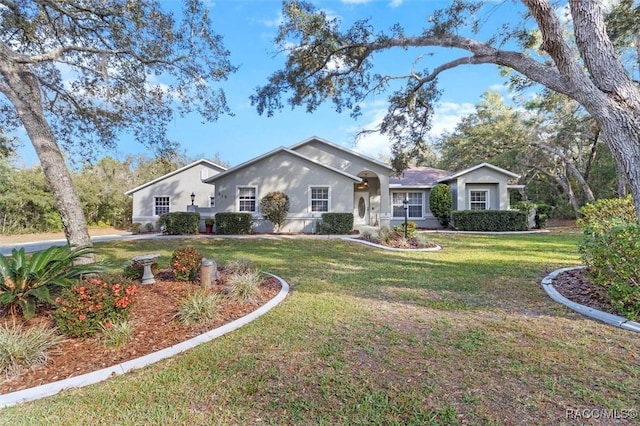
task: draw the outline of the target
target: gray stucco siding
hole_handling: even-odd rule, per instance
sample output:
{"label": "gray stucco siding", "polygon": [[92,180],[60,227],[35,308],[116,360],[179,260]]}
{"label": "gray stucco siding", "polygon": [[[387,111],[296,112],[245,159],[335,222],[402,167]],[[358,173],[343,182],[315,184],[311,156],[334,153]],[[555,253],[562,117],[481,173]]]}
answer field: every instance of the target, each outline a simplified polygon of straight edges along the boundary
{"label": "gray stucco siding", "polygon": [[346,172],[355,175],[364,171],[370,171],[374,173],[379,177],[380,175],[389,176],[390,170],[365,158],[355,155],[351,153],[320,142],[312,141],[295,148],[295,151],[300,153],[305,156],[321,163]]}
{"label": "gray stucco siding", "polygon": [[154,223],[160,218],[155,213],[155,197],[169,197],[171,212],[186,211],[191,202],[190,196],[192,192],[196,195],[194,204],[203,207],[209,207],[209,197],[215,194],[215,186],[201,182],[202,170],[206,169],[206,176],[214,176],[218,171],[204,164],[199,164],[143,188],[133,193],[132,212],[132,221],[142,223]]}
{"label": "gray stucco siding", "polygon": [[216,211],[239,212],[238,189],[244,187],[253,187],[256,191],[256,210],[253,214],[256,221],[255,231],[271,231],[270,225],[261,221],[262,216],[259,210],[259,204],[261,199],[271,191],[281,191],[289,196],[290,206],[287,223],[282,229],[293,232],[300,232],[302,228],[308,228],[313,220],[321,217],[322,212],[311,212],[310,201],[310,187],[329,187],[329,212],[353,212],[353,188],[354,180],[337,172],[326,169],[310,162],[283,151],[268,157],[221,178],[216,181]]}
{"label": "gray stucco siding", "polygon": [[457,178],[456,186],[455,209],[460,210],[469,210],[469,195],[471,190],[484,191],[488,191],[489,197],[488,204],[488,208],[492,210],[505,210],[509,208],[509,200],[507,186],[509,176],[487,167],[483,167],[465,174]]}
{"label": "gray stucco siding", "polygon": [[357,176],[363,176],[363,172],[367,174],[371,177],[372,172],[378,179],[378,183],[380,191],[380,197],[373,206],[376,211],[372,213],[378,216],[381,224],[388,224],[391,217],[389,190],[389,177],[391,169],[368,159],[359,156],[349,152],[321,142],[313,140],[299,146],[295,147],[295,151],[305,156],[321,163]]}

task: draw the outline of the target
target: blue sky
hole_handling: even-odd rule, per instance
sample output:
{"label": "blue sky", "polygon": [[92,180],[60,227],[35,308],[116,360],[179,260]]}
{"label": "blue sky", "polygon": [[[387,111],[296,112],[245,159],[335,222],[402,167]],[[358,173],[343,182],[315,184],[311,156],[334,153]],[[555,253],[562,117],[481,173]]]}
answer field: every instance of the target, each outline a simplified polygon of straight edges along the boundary
{"label": "blue sky", "polygon": [[[225,46],[231,53],[231,61],[240,67],[222,86],[226,93],[229,105],[235,116],[222,116],[217,122],[202,124],[199,117],[177,118],[169,125],[170,137],[179,142],[190,158],[210,158],[216,153],[226,162],[236,165],[280,146],[289,146],[314,135],[374,157],[388,153],[389,141],[384,137],[376,135],[368,136],[354,145],[354,137],[358,130],[371,127],[387,112],[386,96],[382,95],[369,99],[362,105],[364,113],[357,121],[352,119],[347,111],[340,114],[334,112],[331,104],[326,104],[312,114],[306,113],[303,108],[292,110],[288,106],[281,112],[272,117],[260,116],[251,105],[249,97],[257,86],[265,84],[270,74],[281,67],[285,60],[284,55],[274,56],[275,48],[273,42],[281,15],[281,2],[277,0],[219,0],[210,2],[211,15],[216,31],[223,36]],[[407,34],[417,33],[424,27],[432,11],[446,6],[450,2],[425,0],[319,0],[314,3],[329,14],[340,18],[345,26],[358,19],[370,18],[378,30],[385,30],[397,22],[405,27]],[[452,129],[460,117],[473,111],[475,105],[486,90],[507,91],[495,65],[461,67],[445,72],[438,80],[443,93],[434,118],[433,135]],[[375,58],[376,70],[405,74],[419,55],[438,51],[432,50],[390,52]],[[511,2],[500,2],[486,16],[486,34],[492,34],[498,23],[517,16]],[[126,154],[144,152],[144,147],[124,137],[119,142],[118,151],[104,153],[122,159]],[[16,166],[32,166],[38,162],[29,141],[24,138]],[[453,52],[442,52],[423,58],[418,69],[431,68],[454,57]],[[164,1],[168,7],[179,7],[177,0]]]}

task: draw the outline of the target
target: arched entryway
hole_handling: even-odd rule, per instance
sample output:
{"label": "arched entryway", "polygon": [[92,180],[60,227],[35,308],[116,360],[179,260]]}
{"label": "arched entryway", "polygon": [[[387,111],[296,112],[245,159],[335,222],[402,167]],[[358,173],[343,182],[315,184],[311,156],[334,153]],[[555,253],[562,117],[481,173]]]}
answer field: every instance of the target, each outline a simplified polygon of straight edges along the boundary
{"label": "arched entryway", "polygon": [[354,226],[379,226],[380,216],[380,199],[381,187],[380,180],[377,174],[369,170],[365,170],[357,174],[363,181],[354,184]]}

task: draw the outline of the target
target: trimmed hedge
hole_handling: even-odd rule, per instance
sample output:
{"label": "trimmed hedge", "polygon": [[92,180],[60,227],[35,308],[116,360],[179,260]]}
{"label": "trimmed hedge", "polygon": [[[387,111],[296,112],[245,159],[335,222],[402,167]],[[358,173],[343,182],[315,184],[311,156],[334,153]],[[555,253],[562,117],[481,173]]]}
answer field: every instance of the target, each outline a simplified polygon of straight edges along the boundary
{"label": "trimmed hedge", "polygon": [[462,231],[487,231],[494,232],[517,231],[523,231],[528,229],[528,218],[526,212],[514,210],[467,210],[463,211],[456,211],[452,212],[452,216],[455,228]]}
{"label": "trimmed hedge", "polygon": [[158,222],[159,226],[164,226],[164,233],[167,234],[174,235],[197,234],[199,229],[200,214],[192,212],[173,212],[162,214]]}
{"label": "trimmed hedge", "polygon": [[223,212],[215,214],[216,233],[222,235],[248,234],[252,231],[253,218],[251,213],[236,213]]}
{"label": "trimmed hedge", "polygon": [[353,213],[322,213],[322,220],[318,222],[316,232],[319,234],[348,234],[353,230],[354,222],[354,218]]}

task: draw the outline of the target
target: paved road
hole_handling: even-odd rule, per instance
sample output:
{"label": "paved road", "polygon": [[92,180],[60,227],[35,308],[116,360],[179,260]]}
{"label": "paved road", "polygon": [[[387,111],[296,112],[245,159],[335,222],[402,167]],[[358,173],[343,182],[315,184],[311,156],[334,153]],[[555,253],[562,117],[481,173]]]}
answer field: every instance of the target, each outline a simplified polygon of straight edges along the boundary
{"label": "paved road", "polygon": [[[52,246],[63,246],[67,245],[66,239],[58,239],[56,240],[50,240],[4,245],[0,246],[0,254],[5,255],[10,255],[13,248],[19,249],[22,248],[28,253],[43,250]],[[98,242],[125,239],[130,239],[149,238],[149,234],[143,237],[139,235],[124,234],[122,235],[110,235],[91,237],[92,242]]]}

